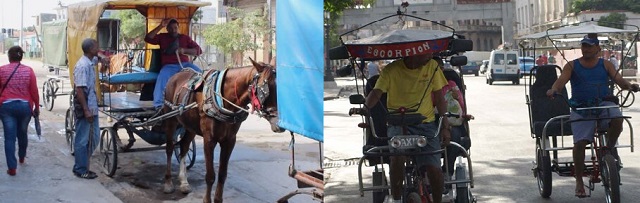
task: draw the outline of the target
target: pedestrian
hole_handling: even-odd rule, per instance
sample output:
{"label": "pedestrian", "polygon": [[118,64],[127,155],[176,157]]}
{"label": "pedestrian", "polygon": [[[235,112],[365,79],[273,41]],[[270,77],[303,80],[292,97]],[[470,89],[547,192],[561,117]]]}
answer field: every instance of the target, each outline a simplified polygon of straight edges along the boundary
{"label": "pedestrian", "polygon": [[618,60],[617,60],[615,55],[613,54],[611,54],[610,57],[609,61],[613,64],[616,71],[619,69],[619,65]]}
{"label": "pedestrian", "polygon": [[88,179],[93,179],[97,177],[96,173],[89,170],[89,160],[99,141],[99,129],[98,110],[97,96],[95,88],[96,67],[98,60],[98,41],[89,38],[84,40],[81,45],[84,55],[79,59],[74,68],[73,75],[75,89],[74,106],[76,117],[76,123],[75,130],[76,134],[74,142],[74,153],[75,163],[72,172],[78,177]]}
{"label": "pedestrian", "polygon": [[541,66],[545,65],[545,62],[543,58],[542,59],[542,55],[539,55],[535,62],[537,66]]}
{"label": "pedestrian", "polygon": [[375,76],[379,75],[380,70],[380,66],[379,66],[377,61],[371,61],[367,66],[368,71],[368,75],[367,79],[370,79]]}
{"label": "pedestrian", "polygon": [[[619,106],[615,102],[615,98],[611,93],[609,89],[609,80],[613,81],[623,89],[630,89],[637,92],[640,88],[637,84],[631,84],[615,72],[614,65],[610,62],[597,57],[601,50],[597,36],[591,34],[584,37],[581,41],[581,47],[582,57],[566,64],[562,70],[561,74],[546,94],[552,98],[565,87],[565,84],[570,81],[572,94],[569,103],[574,107]],[[583,180],[585,153],[586,145],[594,141],[594,133],[597,121],[589,119],[598,117],[605,118],[615,118],[599,121],[604,128],[607,128],[606,138],[606,147],[610,148],[612,154],[616,159],[619,164],[620,162],[616,147],[617,140],[622,130],[623,121],[621,112],[619,108],[610,108],[600,111],[580,110],[572,110],[570,116],[570,120],[584,120],[571,123],[574,144],[573,149],[573,158],[575,169],[575,177],[576,181],[575,190],[575,196],[580,198],[587,197]]]}
{"label": "pedestrian", "polygon": [[0,115],[3,125],[5,140],[4,138],[5,154],[8,168],[7,173],[12,176],[16,176],[17,162],[15,155],[15,144],[17,138],[18,144],[18,155],[20,164],[24,164],[28,145],[27,131],[31,116],[39,116],[39,97],[36,77],[32,68],[20,63],[25,53],[20,46],[13,46],[8,51],[9,64],[0,67]]}

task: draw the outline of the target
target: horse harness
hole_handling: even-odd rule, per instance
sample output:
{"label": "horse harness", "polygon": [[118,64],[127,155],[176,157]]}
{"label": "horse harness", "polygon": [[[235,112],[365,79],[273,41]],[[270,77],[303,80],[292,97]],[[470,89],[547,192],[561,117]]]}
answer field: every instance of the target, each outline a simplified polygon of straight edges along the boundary
{"label": "horse harness", "polygon": [[[182,87],[188,90],[186,94],[184,94],[180,100],[179,95],[181,94],[175,94],[172,103],[181,104],[177,106],[182,106],[188,104],[193,92],[202,91],[204,97],[203,110],[207,116],[211,117],[221,122],[234,123],[242,122],[248,118],[249,111],[234,104],[229,101],[222,96],[224,78],[228,69],[222,70],[209,70],[203,73],[194,72],[190,78]],[[264,109],[264,102],[269,95],[268,79],[266,79],[259,84],[260,73],[256,73],[253,78],[249,88],[250,94],[250,102],[254,110],[257,110],[259,116],[274,116]],[[232,111],[224,108],[224,101],[230,103],[238,109],[237,111]],[[184,69],[187,71],[191,69]]]}

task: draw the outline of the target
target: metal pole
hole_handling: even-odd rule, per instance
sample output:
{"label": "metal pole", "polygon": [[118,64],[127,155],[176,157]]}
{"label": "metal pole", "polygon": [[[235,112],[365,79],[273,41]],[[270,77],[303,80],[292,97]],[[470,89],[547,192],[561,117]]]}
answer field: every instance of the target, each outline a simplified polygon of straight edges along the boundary
{"label": "metal pole", "polygon": [[23,27],[24,20],[23,22],[24,12],[24,0],[21,0],[21,13],[20,20],[21,22],[20,31],[19,46],[24,47],[23,44],[23,33],[24,25]]}

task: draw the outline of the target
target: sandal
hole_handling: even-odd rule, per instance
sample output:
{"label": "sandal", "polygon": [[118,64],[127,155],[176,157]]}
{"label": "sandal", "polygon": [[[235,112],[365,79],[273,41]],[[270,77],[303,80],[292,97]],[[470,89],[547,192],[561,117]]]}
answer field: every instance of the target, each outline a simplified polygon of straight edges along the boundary
{"label": "sandal", "polygon": [[87,172],[83,174],[81,174],[74,172],[74,175],[80,178],[87,179],[93,179],[97,178],[97,174],[93,173],[95,172],[88,171],[90,172]]}

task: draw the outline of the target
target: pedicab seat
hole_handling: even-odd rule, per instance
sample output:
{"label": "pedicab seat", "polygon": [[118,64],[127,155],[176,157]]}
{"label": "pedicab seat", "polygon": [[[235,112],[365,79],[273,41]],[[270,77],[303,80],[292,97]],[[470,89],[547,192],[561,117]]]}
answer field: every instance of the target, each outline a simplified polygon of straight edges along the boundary
{"label": "pedicab seat", "polygon": [[[534,133],[536,137],[542,136],[542,132],[545,125],[550,119],[557,116],[568,115],[570,114],[570,107],[567,101],[567,91],[564,87],[560,92],[561,95],[557,95],[554,97],[564,97],[551,99],[546,94],[546,93],[557,79],[558,75],[557,74],[556,69],[560,70],[560,67],[553,65],[545,65],[543,66],[535,66],[531,71],[535,70],[535,81],[530,88],[530,108],[532,133]],[[557,120],[550,122],[546,132],[547,135],[563,136],[572,135],[570,123],[568,123],[568,117],[565,121]]]}

